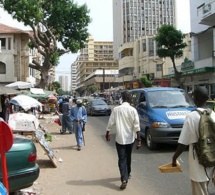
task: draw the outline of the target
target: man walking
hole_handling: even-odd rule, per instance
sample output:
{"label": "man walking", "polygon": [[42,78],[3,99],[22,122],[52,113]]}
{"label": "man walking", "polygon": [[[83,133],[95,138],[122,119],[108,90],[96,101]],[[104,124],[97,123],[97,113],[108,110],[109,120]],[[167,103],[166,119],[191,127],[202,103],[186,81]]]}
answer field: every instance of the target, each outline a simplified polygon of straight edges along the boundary
{"label": "man walking", "polygon": [[[188,114],[185,119],[184,123],[178,142],[179,144],[177,149],[172,159],[172,165],[176,167],[176,160],[187,147],[189,144],[189,163],[190,175],[192,190],[192,194],[195,195],[209,195],[207,186],[208,178],[206,172],[206,171],[203,166],[199,163],[198,158],[194,149],[193,146],[198,140],[199,134],[199,127],[200,115],[197,111],[193,111]],[[202,111],[205,110],[205,104],[208,99],[208,92],[206,88],[204,87],[198,87],[194,90],[193,97],[194,102],[196,105],[198,110]],[[215,114],[212,110],[211,117],[215,122]]]}
{"label": "man walking", "polygon": [[70,134],[74,133],[73,132],[73,127],[72,122],[70,118],[70,112],[69,99],[67,98],[65,98],[62,103],[62,127],[61,134],[65,134],[66,132],[67,127],[68,129]]}
{"label": "man walking", "polygon": [[120,187],[120,189],[125,189],[127,185],[128,179],[129,177],[130,179],[131,167],[131,157],[133,145],[135,140],[135,136],[137,136],[137,144],[136,148],[139,149],[141,146],[141,141],[139,132],[140,132],[139,116],[135,108],[130,105],[131,95],[128,91],[124,91],[122,94],[122,98],[123,102],[121,105],[114,108],[109,119],[108,124],[106,130],[106,140],[110,142],[110,135],[109,133],[114,125],[116,125],[116,138],[115,138],[118,157],[118,164],[121,177],[121,181],[122,183]]}
{"label": "man walking", "polygon": [[83,103],[81,99],[77,99],[76,104],[76,105],[71,108],[70,117],[73,123],[74,127],[75,134],[78,148],[76,149],[79,151],[80,151],[82,146],[83,146],[84,139],[83,134],[85,124],[87,121],[87,113],[86,108],[81,104]]}

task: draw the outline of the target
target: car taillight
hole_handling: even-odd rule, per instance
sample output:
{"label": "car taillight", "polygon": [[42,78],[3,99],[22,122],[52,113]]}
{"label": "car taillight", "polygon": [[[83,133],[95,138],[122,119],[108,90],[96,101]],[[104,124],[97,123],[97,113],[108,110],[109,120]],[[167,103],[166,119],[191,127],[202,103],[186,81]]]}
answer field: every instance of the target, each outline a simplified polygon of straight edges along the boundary
{"label": "car taillight", "polygon": [[35,162],[37,158],[37,153],[38,152],[34,151],[30,153],[28,159],[29,162]]}

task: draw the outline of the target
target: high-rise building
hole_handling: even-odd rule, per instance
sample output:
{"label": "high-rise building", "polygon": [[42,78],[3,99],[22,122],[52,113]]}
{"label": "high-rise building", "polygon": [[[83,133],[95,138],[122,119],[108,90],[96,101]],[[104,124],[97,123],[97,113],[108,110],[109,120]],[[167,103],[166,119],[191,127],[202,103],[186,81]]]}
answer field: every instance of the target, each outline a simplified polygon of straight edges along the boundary
{"label": "high-rise building", "polygon": [[176,25],[175,10],[175,0],[113,0],[113,30],[114,52],[114,58],[118,60],[118,51],[119,47],[128,42],[132,42],[136,40],[140,37],[149,35],[151,36],[156,34],[158,28],[165,24],[169,24],[174,26]]}
{"label": "high-rise building", "polygon": [[60,76],[59,77],[59,82],[61,85],[62,90],[67,91],[68,91],[68,76],[62,75]]}
{"label": "high-rise building", "polygon": [[85,47],[85,48],[80,50],[80,54],[75,62],[77,69],[76,82],[77,80],[77,88],[83,87],[87,87],[85,81],[88,76],[92,73],[99,69],[102,70],[118,70],[118,62],[114,60],[113,55],[113,42],[111,41],[94,41],[93,37],[89,35],[88,41]]}
{"label": "high-rise building", "polygon": [[76,90],[77,86],[77,61],[78,57],[74,63],[72,63],[71,68],[71,91],[74,92]]}

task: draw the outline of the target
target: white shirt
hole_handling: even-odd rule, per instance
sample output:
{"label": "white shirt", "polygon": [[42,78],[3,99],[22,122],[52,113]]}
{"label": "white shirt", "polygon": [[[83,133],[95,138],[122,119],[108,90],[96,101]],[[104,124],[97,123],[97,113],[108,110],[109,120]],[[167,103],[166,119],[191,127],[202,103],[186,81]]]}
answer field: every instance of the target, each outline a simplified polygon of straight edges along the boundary
{"label": "white shirt", "polygon": [[136,134],[140,129],[139,117],[137,112],[135,108],[131,106],[130,105],[128,102],[123,102],[121,105],[114,108],[109,119],[106,131],[111,131],[113,125],[116,125],[116,142],[121,145],[130,144],[134,142]]}
{"label": "white shirt", "polygon": [[[196,143],[198,140],[199,135],[198,128],[200,117],[199,113],[196,111],[192,111],[194,112],[191,112],[186,116],[184,124],[179,138],[178,143],[184,144],[185,145],[189,145],[189,163],[190,175],[190,179],[197,182],[203,182],[208,181],[207,175],[206,175],[204,167],[200,164],[199,164],[197,155],[195,154],[195,150],[193,150],[193,143]],[[215,114],[213,111],[211,114],[212,119],[215,121]],[[197,109],[199,110],[203,110],[205,109],[199,108]]]}

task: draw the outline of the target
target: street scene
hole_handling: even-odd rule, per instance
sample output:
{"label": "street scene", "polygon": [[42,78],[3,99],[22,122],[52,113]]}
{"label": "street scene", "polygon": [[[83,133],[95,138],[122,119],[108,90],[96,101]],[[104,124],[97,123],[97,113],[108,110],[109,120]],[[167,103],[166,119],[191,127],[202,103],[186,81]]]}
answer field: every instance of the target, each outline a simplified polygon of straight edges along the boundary
{"label": "street scene", "polygon": [[215,33],[214,29],[215,19],[215,1],[205,0],[91,0],[62,0],[58,1],[44,0],[13,1],[7,0],[0,0],[0,195],[115,195],[120,193],[138,195],[215,195],[215,67]]}
{"label": "street scene", "polygon": [[[111,141],[109,144],[105,139],[105,130],[109,116],[89,116],[85,133],[85,145],[82,151],[78,152],[76,149],[76,144],[74,135],[67,134],[63,135],[59,134],[60,127],[51,120],[52,116],[47,116],[47,121],[42,121],[48,128],[52,135],[53,139],[50,144],[58,160],[57,168],[55,168],[40,146],[38,146],[38,159],[37,161],[41,168],[40,177],[28,191],[32,191],[38,194],[51,194],[55,195],[62,194],[91,194],[95,195],[106,194],[131,194],[139,195],[143,194],[150,195],[178,195],[182,194],[187,195],[191,194],[188,166],[188,151],[184,152],[179,161],[182,167],[182,173],[161,173],[158,167],[162,165],[170,162],[174,152],[176,149],[176,145],[161,145],[159,149],[154,151],[148,150],[144,140],[142,146],[139,150],[133,149],[132,160],[132,176],[128,183],[127,189],[123,192],[119,189],[120,181],[120,177],[117,162],[117,155],[115,147],[115,132],[111,133]],[[210,194],[215,194],[214,186],[210,183]],[[62,158],[62,162],[58,161]]]}

